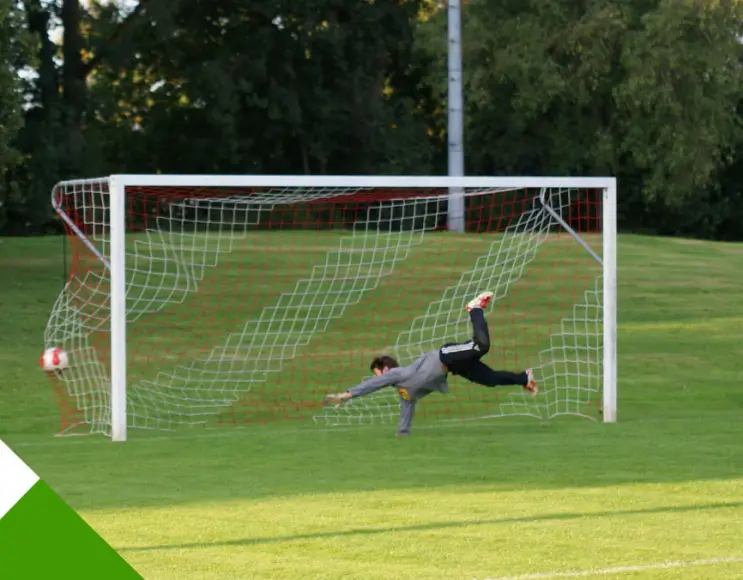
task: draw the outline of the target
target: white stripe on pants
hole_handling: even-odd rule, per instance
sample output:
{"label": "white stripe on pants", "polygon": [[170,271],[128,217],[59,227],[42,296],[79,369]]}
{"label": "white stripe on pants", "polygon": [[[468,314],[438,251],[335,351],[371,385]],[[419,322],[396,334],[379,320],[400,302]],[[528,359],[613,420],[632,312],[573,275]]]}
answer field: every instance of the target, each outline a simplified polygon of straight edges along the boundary
{"label": "white stripe on pants", "polygon": [[470,350],[479,350],[473,340],[471,342],[442,347],[439,351],[443,354],[448,354]]}

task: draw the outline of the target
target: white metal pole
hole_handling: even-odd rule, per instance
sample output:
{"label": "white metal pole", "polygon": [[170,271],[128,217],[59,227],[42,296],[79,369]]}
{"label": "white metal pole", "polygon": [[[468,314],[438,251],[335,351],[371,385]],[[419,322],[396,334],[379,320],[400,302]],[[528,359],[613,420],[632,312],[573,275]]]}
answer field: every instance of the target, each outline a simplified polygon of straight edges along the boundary
{"label": "white metal pole", "polygon": [[[462,76],[461,34],[461,9],[460,0],[449,0],[447,17],[448,22],[448,176],[458,177],[464,175],[463,119]],[[465,232],[464,190],[460,187],[450,187],[449,191],[448,208],[448,229],[457,232]]]}
{"label": "white metal pole", "polygon": [[111,421],[113,441],[125,441],[127,437],[126,381],[126,288],[125,261],[126,207],[124,183],[119,176],[111,176],[109,179],[110,269],[111,380]]}
{"label": "white metal pole", "polygon": [[609,423],[617,422],[617,192],[616,179],[613,184],[603,190],[603,198],[603,327],[603,421]]}

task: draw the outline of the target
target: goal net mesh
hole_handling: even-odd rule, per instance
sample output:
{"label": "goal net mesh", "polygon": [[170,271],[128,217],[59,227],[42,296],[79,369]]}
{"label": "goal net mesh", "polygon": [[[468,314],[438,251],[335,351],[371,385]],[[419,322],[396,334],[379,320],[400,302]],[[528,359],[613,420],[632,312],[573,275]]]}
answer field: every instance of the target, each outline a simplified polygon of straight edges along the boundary
{"label": "goal net mesh", "polygon": [[[169,429],[185,425],[218,426],[303,419],[323,426],[396,421],[399,407],[397,391],[388,388],[335,409],[321,406],[323,394],[348,389],[368,377],[371,358],[388,353],[404,364],[444,343],[469,339],[472,331],[464,304],[483,289],[496,293],[487,313],[492,345],[484,361],[494,368],[517,371],[533,367],[541,392],[534,398],[518,387],[485,388],[450,375],[450,394],[429,396],[419,404],[416,421],[523,415],[546,418],[569,413],[596,418],[601,408],[602,372],[602,267],[540,202],[540,196],[599,256],[601,252],[601,191],[592,189],[465,189],[465,234],[447,232],[448,191],[442,188],[344,188],[126,187],[126,240],[127,406],[129,427]],[[62,416],[61,433],[110,432],[110,281],[107,263],[110,253],[108,180],[103,179],[61,183],[52,194],[67,225],[72,250],[68,280],[52,311],[45,336],[45,347],[63,347],[69,354],[70,368],[52,377]]]}

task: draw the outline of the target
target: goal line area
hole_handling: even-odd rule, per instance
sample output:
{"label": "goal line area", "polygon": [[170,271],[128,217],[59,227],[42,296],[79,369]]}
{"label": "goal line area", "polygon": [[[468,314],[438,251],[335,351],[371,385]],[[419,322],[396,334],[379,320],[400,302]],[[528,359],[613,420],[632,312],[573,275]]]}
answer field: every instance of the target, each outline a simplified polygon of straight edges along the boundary
{"label": "goal line area", "polygon": [[368,376],[371,358],[388,353],[404,364],[446,342],[468,339],[472,332],[464,304],[477,293],[490,289],[496,294],[487,313],[492,345],[485,362],[511,371],[534,367],[541,393],[534,399],[517,388],[486,389],[454,377],[449,395],[426,397],[416,414],[434,419],[522,415],[545,419],[566,414],[599,418],[607,403],[606,336],[614,337],[615,301],[607,328],[606,279],[615,295],[615,257],[605,260],[606,247],[615,252],[615,227],[606,236],[606,198],[614,203],[612,181],[596,186],[502,185],[495,177],[476,187],[458,187],[464,231],[451,232],[452,182],[436,187],[409,178],[404,188],[383,177],[371,186],[310,184],[306,178],[287,178],[284,186],[261,184],[261,178],[244,176],[245,185],[209,180],[191,185],[160,175],[131,184],[116,178],[62,182],[53,191],[53,203],[68,231],[72,255],[68,280],[50,315],[44,345],[66,350],[70,368],[52,375],[62,415],[61,432],[111,433],[124,420],[124,428],[171,429],[186,425],[220,426],[298,420],[325,426],[383,423],[397,420],[398,394],[389,388],[336,409],[320,406],[323,394],[353,386]]}

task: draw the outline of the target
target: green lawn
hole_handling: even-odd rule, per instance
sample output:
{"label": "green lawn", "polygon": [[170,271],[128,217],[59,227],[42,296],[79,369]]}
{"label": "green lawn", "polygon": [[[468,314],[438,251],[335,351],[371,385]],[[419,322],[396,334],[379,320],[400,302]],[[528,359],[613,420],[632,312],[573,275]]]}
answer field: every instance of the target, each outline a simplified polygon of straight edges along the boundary
{"label": "green lawn", "polygon": [[[513,418],[467,423],[422,421],[408,439],[395,439],[393,425],[326,429],[299,422],[191,433],[135,432],[127,444],[113,444],[101,437],[56,438],[58,412],[50,384],[37,365],[46,319],[63,282],[60,239],[0,239],[0,341],[0,436],[146,578],[191,579],[262,578],[499,578],[544,579],[565,577],[722,579],[743,578],[743,395],[737,370],[743,349],[743,246],[622,235],[619,248],[619,393],[619,422],[613,426],[570,417],[547,422]],[[367,329],[351,329],[359,337]],[[353,362],[368,358],[364,351]]]}

